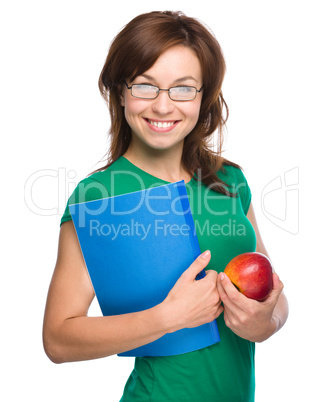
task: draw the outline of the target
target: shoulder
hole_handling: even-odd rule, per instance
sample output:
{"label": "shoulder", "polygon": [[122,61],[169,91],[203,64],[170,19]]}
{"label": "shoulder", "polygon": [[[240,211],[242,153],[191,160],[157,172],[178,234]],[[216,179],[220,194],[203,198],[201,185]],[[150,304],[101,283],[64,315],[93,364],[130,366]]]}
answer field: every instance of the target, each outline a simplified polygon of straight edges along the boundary
{"label": "shoulder", "polygon": [[100,179],[100,175],[96,173],[85,178],[79,182],[71,196],[69,200],[69,204],[76,203],[91,201],[101,198],[108,197],[109,193],[106,187],[105,187]]}
{"label": "shoulder", "polygon": [[244,212],[247,213],[250,205],[251,199],[251,191],[247,180],[243,171],[241,167],[235,164],[225,163],[222,166],[222,167],[218,173],[218,177],[229,186],[229,191],[237,194],[241,200]]}
{"label": "shoulder", "polygon": [[69,206],[75,204],[84,202],[93,201],[109,197],[114,194],[112,186],[114,181],[122,182],[122,180],[118,180],[114,177],[116,172],[120,172],[124,171],[124,162],[122,158],[119,158],[103,170],[97,171],[91,174],[79,182],[73,192],[69,198],[63,215],[61,219],[61,224],[64,222],[72,219],[70,213]]}
{"label": "shoulder", "polygon": [[224,163],[221,168],[219,172],[223,179],[231,181],[234,181],[238,183],[246,181],[246,178],[241,167],[237,165],[233,165],[225,163]]}
{"label": "shoulder", "polygon": [[111,178],[115,172],[119,172],[122,167],[122,163],[121,159],[117,159],[115,162],[111,163],[108,167],[103,170],[96,171],[87,177],[80,181],[75,189],[74,193],[74,197],[78,198],[77,202],[82,202],[91,201],[111,196],[110,185],[111,187]]}
{"label": "shoulder", "polygon": [[91,174],[87,177],[80,181],[75,188],[68,200],[65,210],[61,219],[61,224],[72,219],[70,212],[69,206],[75,204],[84,202],[93,201],[100,199],[109,197],[110,196],[108,188],[109,168],[103,171],[98,171]]}
{"label": "shoulder", "polygon": [[93,201],[98,199],[105,198],[109,196],[108,192],[104,185],[99,181],[97,179],[97,174],[94,174],[80,181],[69,198],[66,206],[65,210],[61,219],[61,224],[72,219],[69,209],[70,205],[76,204],[89,201]]}

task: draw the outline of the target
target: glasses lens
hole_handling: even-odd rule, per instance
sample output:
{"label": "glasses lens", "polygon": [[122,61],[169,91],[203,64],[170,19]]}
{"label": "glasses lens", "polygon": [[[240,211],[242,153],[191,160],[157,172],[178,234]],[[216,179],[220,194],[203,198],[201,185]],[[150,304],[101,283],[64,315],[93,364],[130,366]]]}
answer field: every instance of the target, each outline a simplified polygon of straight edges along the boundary
{"label": "glasses lens", "polygon": [[176,100],[182,101],[189,100],[193,100],[196,96],[196,91],[197,91],[195,87],[184,86],[182,87],[176,87],[170,88],[169,93],[171,99]]}
{"label": "glasses lens", "polygon": [[159,89],[155,86],[147,85],[134,84],[132,87],[132,95],[135,97],[149,99],[153,99],[157,97]]}

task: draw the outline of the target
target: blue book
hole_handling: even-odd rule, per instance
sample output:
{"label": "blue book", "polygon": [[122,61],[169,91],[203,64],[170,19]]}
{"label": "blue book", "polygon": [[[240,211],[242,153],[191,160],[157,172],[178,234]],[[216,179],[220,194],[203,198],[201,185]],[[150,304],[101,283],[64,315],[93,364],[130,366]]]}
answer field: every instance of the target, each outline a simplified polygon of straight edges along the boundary
{"label": "blue book", "polygon": [[[70,210],[84,258],[102,314],[106,316],[136,312],[151,308],[164,300],[180,276],[200,254],[200,250],[184,181],[177,182],[108,198],[70,205]],[[120,353],[119,356],[167,356],[191,352],[214,344],[220,340],[216,321],[193,328],[186,328],[167,334],[155,341],[124,353]],[[205,274],[204,269],[196,279],[201,279]]]}

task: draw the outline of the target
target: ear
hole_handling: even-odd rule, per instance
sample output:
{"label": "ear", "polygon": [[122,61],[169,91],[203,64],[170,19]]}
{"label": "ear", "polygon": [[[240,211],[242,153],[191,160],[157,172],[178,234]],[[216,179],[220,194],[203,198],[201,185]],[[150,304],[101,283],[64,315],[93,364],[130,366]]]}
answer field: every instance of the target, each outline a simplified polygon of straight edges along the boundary
{"label": "ear", "polygon": [[124,97],[123,93],[120,93],[120,102],[122,107],[126,106],[125,105]]}
{"label": "ear", "polygon": [[123,93],[124,88],[125,87],[121,84],[118,85],[118,89],[120,100],[121,107],[122,106],[124,107],[125,106],[124,91]]}

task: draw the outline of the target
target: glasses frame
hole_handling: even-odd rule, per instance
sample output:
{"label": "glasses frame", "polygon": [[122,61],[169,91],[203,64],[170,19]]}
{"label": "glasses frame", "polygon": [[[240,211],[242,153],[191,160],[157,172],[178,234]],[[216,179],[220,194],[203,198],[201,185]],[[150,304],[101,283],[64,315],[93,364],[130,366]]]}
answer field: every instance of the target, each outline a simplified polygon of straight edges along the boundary
{"label": "glasses frame", "polygon": [[[170,90],[179,87],[171,87],[168,89],[162,89],[155,85],[143,84],[133,84],[132,86],[128,86],[127,82],[124,79],[123,81],[126,86],[128,90],[131,90],[131,95],[136,98],[139,99],[153,100],[157,98],[158,97],[160,92],[163,91],[168,92],[168,95],[171,100],[177,102],[184,102],[191,101],[195,99],[197,95],[197,93],[199,93],[203,90],[204,86],[203,84],[199,91],[196,87],[192,86],[184,86],[183,84],[183,87],[194,88],[196,92],[194,98],[185,100],[173,99],[171,98],[170,94]],[[151,98],[138,97],[138,96],[133,95],[132,88],[137,85],[140,86],[138,85],[142,86],[145,85],[157,88],[159,90],[158,91],[155,97]]]}

